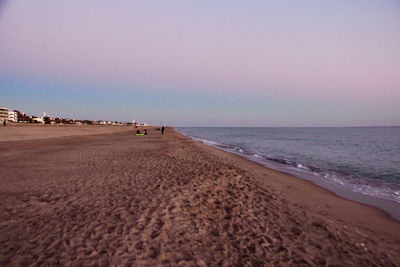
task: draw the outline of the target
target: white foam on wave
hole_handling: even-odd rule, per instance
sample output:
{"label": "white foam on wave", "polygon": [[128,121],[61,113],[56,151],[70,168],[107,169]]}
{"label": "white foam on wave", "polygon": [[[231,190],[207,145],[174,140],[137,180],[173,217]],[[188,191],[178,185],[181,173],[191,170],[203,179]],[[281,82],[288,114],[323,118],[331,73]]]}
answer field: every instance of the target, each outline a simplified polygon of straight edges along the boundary
{"label": "white foam on wave", "polygon": [[202,142],[204,144],[212,146],[221,146],[221,144],[215,141],[213,141],[197,137],[188,135],[185,135],[188,137],[194,140]]}
{"label": "white foam on wave", "polygon": [[201,139],[201,141],[202,143],[216,146],[221,145],[219,143],[212,141],[204,139]]}
{"label": "white foam on wave", "polygon": [[299,163],[297,163],[296,166],[297,168],[305,170],[311,170],[309,168]]}
{"label": "white foam on wave", "polygon": [[325,178],[327,181],[349,188],[351,191],[356,192],[361,194],[394,201],[400,203],[400,191],[396,191],[393,187],[394,186],[383,182],[379,184],[375,180],[369,179],[363,179],[333,174],[331,173],[324,173],[321,177]]}

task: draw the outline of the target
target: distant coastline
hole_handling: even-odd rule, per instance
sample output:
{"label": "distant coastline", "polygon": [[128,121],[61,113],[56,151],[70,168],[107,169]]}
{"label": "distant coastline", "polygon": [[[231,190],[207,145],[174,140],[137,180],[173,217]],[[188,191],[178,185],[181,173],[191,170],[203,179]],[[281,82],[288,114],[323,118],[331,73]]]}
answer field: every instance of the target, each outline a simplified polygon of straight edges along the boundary
{"label": "distant coastline", "polygon": [[148,123],[140,123],[133,120],[132,122],[128,122],[104,120],[97,120],[79,119],[60,117],[48,116],[45,111],[42,116],[29,115],[16,109],[12,110],[7,107],[0,107],[0,122],[4,124],[5,123],[16,123],[35,124],[58,125],[99,125],[128,126],[148,126]]}

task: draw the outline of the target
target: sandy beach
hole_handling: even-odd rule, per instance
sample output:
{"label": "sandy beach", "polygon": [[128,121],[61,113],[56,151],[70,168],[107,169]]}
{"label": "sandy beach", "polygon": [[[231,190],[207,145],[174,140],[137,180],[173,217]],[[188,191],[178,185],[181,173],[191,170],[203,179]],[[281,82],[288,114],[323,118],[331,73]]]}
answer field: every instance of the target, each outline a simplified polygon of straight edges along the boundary
{"label": "sandy beach", "polygon": [[149,126],[149,136],[136,136],[133,127],[70,126],[60,127],[28,126],[9,126],[0,129],[0,266],[59,265],[106,266],[110,265],[131,266],[250,266],[303,265],[336,266],[400,266],[400,223],[378,209],[341,198],[326,190],[301,179],[266,168],[235,155],[209,147],[185,137],[168,128],[164,135]]}

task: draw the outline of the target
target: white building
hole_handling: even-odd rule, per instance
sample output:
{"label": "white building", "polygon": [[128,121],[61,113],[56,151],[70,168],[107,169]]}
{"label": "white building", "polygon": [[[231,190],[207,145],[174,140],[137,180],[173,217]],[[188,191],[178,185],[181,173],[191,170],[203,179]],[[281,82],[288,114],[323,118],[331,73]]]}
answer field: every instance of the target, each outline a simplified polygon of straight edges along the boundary
{"label": "white building", "polygon": [[8,113],[9,117],[8,115],[8,120],[12,122],[18,122],[18,112],[13,111],[9,111]]}

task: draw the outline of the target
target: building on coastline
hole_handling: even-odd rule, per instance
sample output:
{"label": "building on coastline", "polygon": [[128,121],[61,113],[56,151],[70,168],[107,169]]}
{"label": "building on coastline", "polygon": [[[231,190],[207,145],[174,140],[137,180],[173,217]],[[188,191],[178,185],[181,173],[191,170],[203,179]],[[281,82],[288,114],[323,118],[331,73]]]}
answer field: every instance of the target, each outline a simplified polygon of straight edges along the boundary
{"label": "building on coastline", "polygon": [[2,122],[8,120],[9,116],[9,109],[5,107],[0,107],[0,121]]}
{"label": "building on coastline", "polygon": [[18,121],[19,116],[19,112],[15,111],[9,111],[8,114],[9,114],[8,119],[9,121],[14,122],[18,122],[19,120]]}
{"label": "building on coastline", "polygon": [[[70,119],[71,118],[60,118],[62,117],[55,118],[48,116],[46,112],[44,112],[42,117],[32,116],[27,115],[23,112],[16,110],[11,111],[6,107],[0,107],[0,123],[6,122],[8,121],[18,123],[27,123],[54,124],[66,124],[89,125],[112,125],[119,126],[137,124],[135,121],[132,123],[127,123],[115,121],[107,121],[103,120],[99,121]],[[148,124],[141,124],[142,127]]]}

